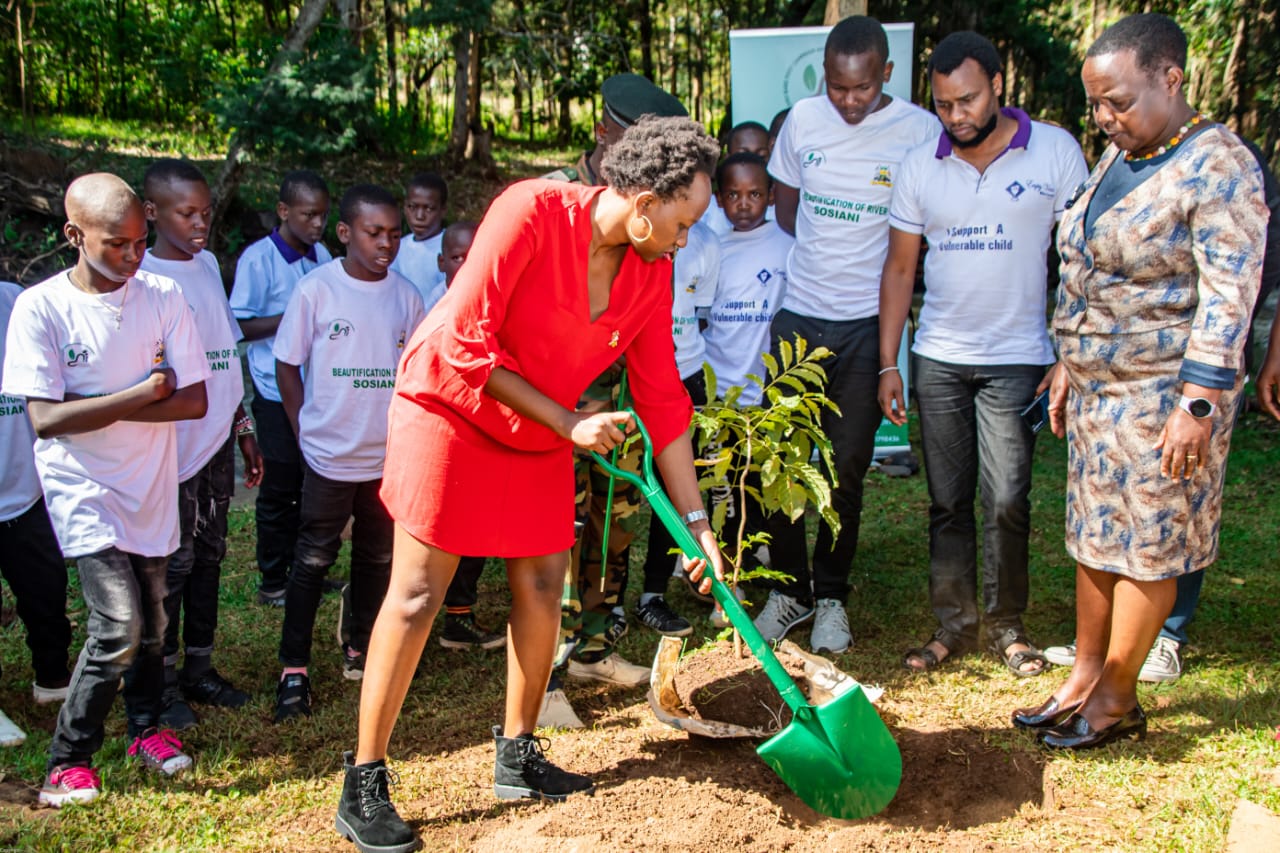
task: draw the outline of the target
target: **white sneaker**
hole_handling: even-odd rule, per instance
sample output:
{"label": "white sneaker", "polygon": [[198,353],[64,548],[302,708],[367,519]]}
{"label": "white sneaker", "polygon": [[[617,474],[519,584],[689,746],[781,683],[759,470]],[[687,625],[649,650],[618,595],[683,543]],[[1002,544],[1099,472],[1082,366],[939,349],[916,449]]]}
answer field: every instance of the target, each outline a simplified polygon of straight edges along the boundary
{"label": "white sneaker", "polygon": [[813,607],[803,604],[796,599],[772,589],[761,612],[754,621],[755,626],[767,642],[778,642],[795,626],[813,617],[815,611]]}
{"label": "white sneaker", "polygon": [[48,704],[65,701],[68,694],[69,685],[64,685],[60,687],[45,687],[33,681],[32,692],[34,701],[38,704]]}
{"label": "white sneaker", "polygon": [[651,673],[650,668],[636,665],[628,662],[615,652],[597,662],[585,663],[575,660],[569,660],[567,671],[569,677],[582,680],[594,680],[627,687],[635,687],[649,682]]}
{"label": "white sneaker", "polygon": [[818,599],[815,621],[811,636],[811,648],[816,653],[841,653],[847,650],[852,643],[847,614],[842,601],[835,599]]}
{"label": "white sneaker", "polygon": [[1070,644],[1067,645],[1046,647],[1043,651],[1045,658],[1052,664],[1062,666],[1073,666],[1075,661],[1076,653],[1076,643],[1074,639]]}
{"label": "white sneaker", "polygon": [[576,714],[562,688],[546,692],[537,720],[537,727],[569,729],[579,729],[584,728],[584,724]]}
{"label": "white sneaker", "polygon": [[26,738],[25,732],[21,729],[2,711],[0,711],[0,746],[8,747],[19,746],[25,742]]}
{"label": "white sneaker", "polygon": [[1158,636],[1139,673],[1138,680],[1142,682],[1153,683],[1169,682],[1179,680],[1181,673],[1181,665],[1179,655],[1179,645],[1176,641],[1164,636]]}

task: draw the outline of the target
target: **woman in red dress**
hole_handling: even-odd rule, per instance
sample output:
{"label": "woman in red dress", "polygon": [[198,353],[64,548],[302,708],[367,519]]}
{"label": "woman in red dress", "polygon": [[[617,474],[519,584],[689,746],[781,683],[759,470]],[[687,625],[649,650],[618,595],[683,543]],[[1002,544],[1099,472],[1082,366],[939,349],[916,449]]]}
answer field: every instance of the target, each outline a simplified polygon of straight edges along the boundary
{"label": "woman in red dress", "polygon": [[[532,733],[552,668],[560,620],[560,600],[573,539],[573,447],[605,453],[623,441],[630,419],[618,411],[585,415],[573,409],[589,382],[625,353],[633,402],[649,429],[668,492],[720,573],[720,556],[702,504],[688,431],[692,405],[676,370],[671,329],[671,259],[708,204],[718,145],[697,123],[685,118],[646,118],[632,126],[604,158],[605,188],[532,179],[512,186],[494,201],[478,230],[472,250],[449,292],[414,333],[402,357],[390,418],[382,497],[396,524],[391,583],[370,640],[362,689],[357,754],[349,753],[336,827],[362,850],[415,850],[419,842],[389,801],[385,757],[390,735],[460,553],[504,556],[513,600],[509,621],[508,680],[504,727],[496,727],[495,794],[504,799],[527,797],[557,800],[594,789],[591,780],[550,764]],[[701,562],[688,565],[694,579],[702,578]]]}

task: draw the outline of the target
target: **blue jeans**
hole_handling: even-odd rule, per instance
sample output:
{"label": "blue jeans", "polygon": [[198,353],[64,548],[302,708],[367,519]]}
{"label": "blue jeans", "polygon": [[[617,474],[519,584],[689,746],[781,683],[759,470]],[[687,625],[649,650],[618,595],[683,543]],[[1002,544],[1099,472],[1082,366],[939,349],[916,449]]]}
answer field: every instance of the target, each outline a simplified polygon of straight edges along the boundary
{"label": "blue jeans", "polygon": [[949,649],[977,644],[980,617],[977,606],[977,548],[975,490],[981,494],[983,525],[982,620],[989,638],[1009,628],[1022,631],[1021,617],[1027,605],[1031,468],[1035,437],[1019,415],[1032,400],[1045,367],[1032,365],[969,366],[949,364],[913,355],[914,395],[920,416],[924,459],[930,498],[930,602],[940,625],[938,640]]}
{"label": "blue jeans", "polygon": [[88,764],[104,742],[104,721],[109,712],[122,676],[129,738],[158,723],[163,686],[162,639],[165,629],[166,557],[142,557],[111,548],[77,559],[81,590],[88,610],[86,642],[72,674],[68,695],[60,711],[50,749],[50,768],[68,764]]}
{"label": "blue jeans", "polygon": [[1187,629],[1193,620],[1196,612],[1204,578],[1204,571],[1197,571],[1177,576],[1176,581],[1177,594],[1173,608],[1163,625],[1160,636],[1173,640],[1181,646],[1188,642]]}

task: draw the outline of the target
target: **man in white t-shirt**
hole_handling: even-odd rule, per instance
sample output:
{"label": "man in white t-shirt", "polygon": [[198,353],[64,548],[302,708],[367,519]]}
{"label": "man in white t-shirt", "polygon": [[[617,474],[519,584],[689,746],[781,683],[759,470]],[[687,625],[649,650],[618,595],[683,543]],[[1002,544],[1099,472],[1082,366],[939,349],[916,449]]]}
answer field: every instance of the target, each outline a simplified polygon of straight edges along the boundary
{"label": "man in white t-shirt", "polygon": [[[262,458],[242,404],[244,386],[237,342],[241,336],[239,325],[231,313],[217,260],[206,248],[212,211],[212,194],[202,172],[191,162],[165,157],[150,164],[144,176],[144,210],[155,231],[155,242],[142,261],[141,269],[176,281],[191,310],[202,341],[210,378],[206,381],[207,413],[202,419],[181,421],[175,424],[178,460],[179,547],[168,559],[166,600],[167,626],[164,637],[165,690],[161,724],[178,731],[195,725],[198,718],[187,702],[238,708],[248,702],[250,695],[234,687],[212,664],[218,610],[221,563],[225,555],[229,504],[234,492],[234,448],[238,441],[245,465],[246,486],[255,487],[261,478]],[[185,653],[183,671],[178,672],[180,626]]]}
{"label": "man in white t-shirt", "polygon": [[833,503],[842,526],[834,539],[826,525],[820,525],[810,575],[803,519],[793,523],[779,513],[770,519],[772,566],[796,579],[771,594],[755,623],[767,640],[776,641],[798,624],[817,615],[810,642],[815,651],[842,652],[851,643],[844,604],[849,591],[848,577],[857,547],[864,475],[873,458],[875,434],[882,420],[877,400],[879,275],[888,246],[888,209],[899,162],[908,150],[937,135],[938,121],[931,113],[882,92],[893,70],[884,28],[873,18],[854,16],[839,22],[829,33],[824,56],[826,93],[796,102],[784,122],[770,159],[779,225],[797,238],[787,264],[788,290],[772,328],[775,343],[802,335],[812,347],[826,346],[834,355],[823,364],[828,376],[827,393],[842,414],[823,413],[822,425],[833,445],[838,483],[833,490]]}
{"label": "man in white t-shirt", "polygon": [[273,342],[280,320],[296,285],[304,275],[332,259],[321,240],[327,226],[330,201],[328,187],[320,176],[306,169],[287,173],[280,184],[277,212],[281,224],[270,234],[246,248],[238,262],[229,304],[247,343],[246,353],[254,389],[251,409],[265,466],[256,501],[256,557],[261,577],[257,599],[261,604],[283,608],[287,579],[296,545],[302,469],[298,443],[284,411],[276,381]]}
{"label": "man in white t-shirt", "polygon": [[[899,425],[907,422],[902,381],[896,366],[902,331],[910,307],[922,235],[928,242],[924,276],[926,292],[913,347],[912,374],[930,496],[930,601],[940,627],[924,645],[906,652],[904,667],[921,673],[978,645],[980,621],[986,643],[1017,676],[1038,675],[1048,661],[1026,636],[1021,619],[1027,605],[1031,470],[1035,434],[1020,414],[1049,383],[1044,368],[1055,360],[1046,326],[1047,256],[1055,227],[1072,193],[1088,174],[1080,147],[1066,131],[1031,120],[1020,109],[999,107],[1003,89],[1000,55],[986,38],[967,31],[950,34],[933,49],[928,68],[936,111],[944,132],[909,152],[898,171],[891,208],[889,254],[884,266],[880,299],[880,402],[884,415]],[[974,489],[980,491],[984,520],[980,615]]]}
{"label": "man in white t-shirt", "polygon": [[171,775],[191,764],[173,733],[158,728],[163,682],[161,647],[165,624],[166,558],[178,545],[176,421],[203,417],[207,407],[205,383],[209,376],[203,347],[185,299],[173,281],[137,270],[146,246],[147,226],[140,201],[119,177],[98,172],[74,180],[66,193],[64,234],[80,255],[76,266],[24,291],[15,302],[7,333],[3,393],[24,398],[37,438],[34,449],[42,487],[62,553],[77,563],[88,634],[51,742],[48,775],[39,800],[53,806],[96,798],[101,784],[90,763],[104,740],[103,725],[126,670],[131,670],[124,691],[131,755],[150,769]]}
{"label": "man in white t-shirt", "polygon": [[404,217],[412,233],[401,240],[400,247],[390,269],[408,279],[418,289],[428,312],[446,292],[445,274],[439,269],[438,259],[441,254],[448,195],[447,184],[441,176],[433,171],[413,175],[405,188]]}
{"label": "man in white t-shirt", "polygon": [[297,548],[288,584],[279,655],[283,670],[277,689],[276,722],[310,714],[309,666],[313,628],[326,575],[338,557],[343,527],[354,517],[350,565],[350,617],[343,643],[343,676],[351,680],[362,679],[369,636],[389,582],[394,525],[380,497],[388,412],[402,347],[426,313],[420,294],[406,278],[388,270],[400,243],[400,215],[393,196],[380,186],[355,185],[342,196],[337,234],[347,250],[346,256],[319,268],[299,282],[278,329],[273,349],[283,405],[299,441],[305,465]]}

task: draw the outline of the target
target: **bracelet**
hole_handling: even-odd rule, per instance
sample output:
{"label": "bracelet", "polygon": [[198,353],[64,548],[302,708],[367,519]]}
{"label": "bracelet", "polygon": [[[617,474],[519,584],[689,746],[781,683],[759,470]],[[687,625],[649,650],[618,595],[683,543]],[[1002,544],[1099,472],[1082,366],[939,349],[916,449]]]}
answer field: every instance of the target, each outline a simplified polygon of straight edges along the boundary
{"label": "bracelet", "polygon": [[708,515],[705,509],[696,509],[682,516],[682,521],[688,526],[700,521],[708,520]]}
{"label": "bracelet", "polygon": [[251,435],[255,433],[255,427],[253,422],[247,414],[233,422],[234,436],[238,438],[247,435]]}
{"label": "bracelet", "polygon": [[893,365],[879,370],[878,375],[882,376],[889,372],[894,371],[900,371],[899,366]]}

